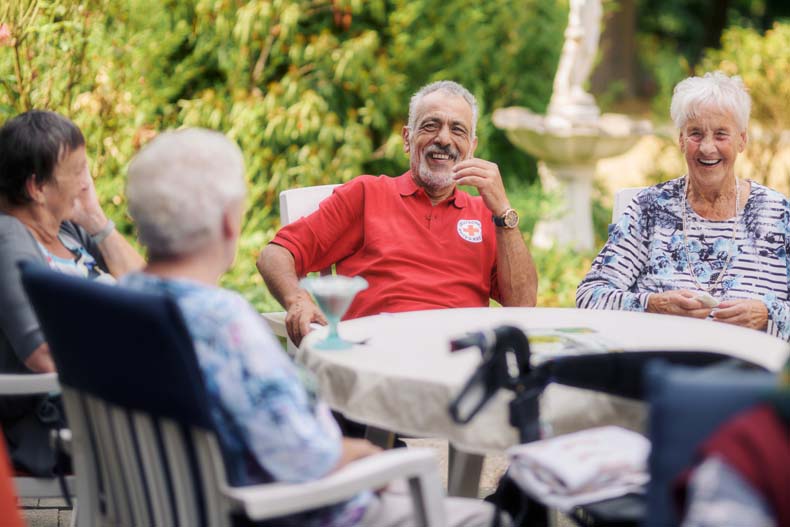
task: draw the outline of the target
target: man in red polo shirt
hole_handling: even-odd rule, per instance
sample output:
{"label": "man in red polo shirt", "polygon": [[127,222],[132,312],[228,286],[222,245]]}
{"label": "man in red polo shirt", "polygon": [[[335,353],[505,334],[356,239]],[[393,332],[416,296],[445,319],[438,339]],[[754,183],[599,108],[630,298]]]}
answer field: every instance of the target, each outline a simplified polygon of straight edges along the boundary
{"label": "man in red polo shirt", "polygon": [[[361,176],[336,189],[315,213],[282,228],[261,253],[257,265],[270,291],[287,310],[286,323],[291,340],[298,344],[314,322],[327,323],[307,292],[298,286],[298,277],[336,264],[337,274],[365,277],[370,287],[358,294],[345,316],[352,318],[380,313],[442,308],[487,306],[491,297],[506,306],[535,306],[537,291],[537,276],[532,258],[517,227],[519,215],[510,207],[497,164],[473,157],[476,139],[477,104],[470,92],[455,82],[441,81],[422,88],[410,100],[408,125],[403,128],[404,150],[410,157],[410,170],[399,177]],[[458,184],[477,187],[480,196],[474,197],[456,188]]]}

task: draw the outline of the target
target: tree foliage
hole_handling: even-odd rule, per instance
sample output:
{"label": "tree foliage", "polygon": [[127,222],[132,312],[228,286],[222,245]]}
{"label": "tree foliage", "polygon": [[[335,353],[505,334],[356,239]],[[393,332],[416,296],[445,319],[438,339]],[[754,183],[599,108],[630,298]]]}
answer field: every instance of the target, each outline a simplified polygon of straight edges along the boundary
{"label": "tree foliage", "polygon": [[127,234],[132,233],[124,202],[125,165],[138,148],[161,130],[183,126],[201,126],[220,130],[239,143],[245,155],[250,189],[249,206],[236,267],[224,280],[262,308],[273,305],[254,267],[255,256],[277,229],[277,196],[284,188],[345,181],[361,173],[397,174],[408,168],[400,138],[410,95],[425,83],[447,77],[465,84],[481,101],[478,156],[498,161],[507,180],[521,184],[534,180],[534,161],[516,149],[491,125],[490,114],[498,107],[517,104],[542,112],[548,101],[567,14],[565,2],[522,1],[424,0],[125,0],[16,0],[0,8],[0,120],[32,107],[53,109],[74,119],[86,134],[96,185],[106,209]]}
{"label": "tree foliage", "polygon": [[749,90],[752,100],[752,121],[750,143],[744,153],[752,165],[752,172],[755,178],[764,184],[769,184],[772,171],[781,172],[781,179],[772,183],[782,185],[785,190],[790,189],[790,168],[786,164],[780,167],[779,151],[783,143],[783,136],[790,128],[790,32],[790,23],[777,23],[763,35],[754,29],[733,27],[727,30],[722,37],[722,48],[717,50],[708,50],[701,64],[704,70],[719,69],[730,75],[739,74]]}

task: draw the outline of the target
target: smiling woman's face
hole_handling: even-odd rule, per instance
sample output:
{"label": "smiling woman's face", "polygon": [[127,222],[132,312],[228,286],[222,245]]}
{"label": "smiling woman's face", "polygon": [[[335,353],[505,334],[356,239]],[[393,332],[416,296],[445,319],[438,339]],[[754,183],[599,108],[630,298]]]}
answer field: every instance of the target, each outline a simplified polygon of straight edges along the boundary
{"label": "smiling woman's face", "polygon": [[746,143],[746,130],[739,130],[734,118],[730,112],[710,107],[699,108],[696,116],[688,120],[681,130],[679,141],[686,160],[689,175],[692,181],[705,186],[722,185],[734,176],[734,167],[738,154],[742,152]]}

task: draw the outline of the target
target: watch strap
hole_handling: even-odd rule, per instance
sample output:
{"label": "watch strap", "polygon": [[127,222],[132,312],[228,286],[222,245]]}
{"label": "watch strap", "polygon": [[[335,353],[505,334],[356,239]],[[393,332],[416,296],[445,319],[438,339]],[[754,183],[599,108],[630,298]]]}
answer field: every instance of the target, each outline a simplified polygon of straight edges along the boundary
{"label": "watch strap", "polygon": [[112,232],[115,228],[115,224],[112,219],[108,219],[107,223],[101,230],[94,234],[90,235],[91,240],[97,245],[104,241]]}

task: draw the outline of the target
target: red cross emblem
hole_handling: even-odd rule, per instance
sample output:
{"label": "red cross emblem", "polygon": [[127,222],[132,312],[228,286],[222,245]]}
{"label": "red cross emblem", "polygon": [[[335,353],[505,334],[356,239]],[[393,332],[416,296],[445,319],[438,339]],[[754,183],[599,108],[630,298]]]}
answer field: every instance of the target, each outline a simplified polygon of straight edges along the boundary
{"label": "red cross emblem", "polygon": [[463,227],[462,227],[467,236],[472,237],[476,237],[480,232],[480,228],[477,226],[472,224],[468,224]]}
{"label": "red cross emblem", "polygon": [[457,231],[460,237],[468,242],[477,243],[482,242],[482,227],[479,220],[459,220],[457,226]]}

